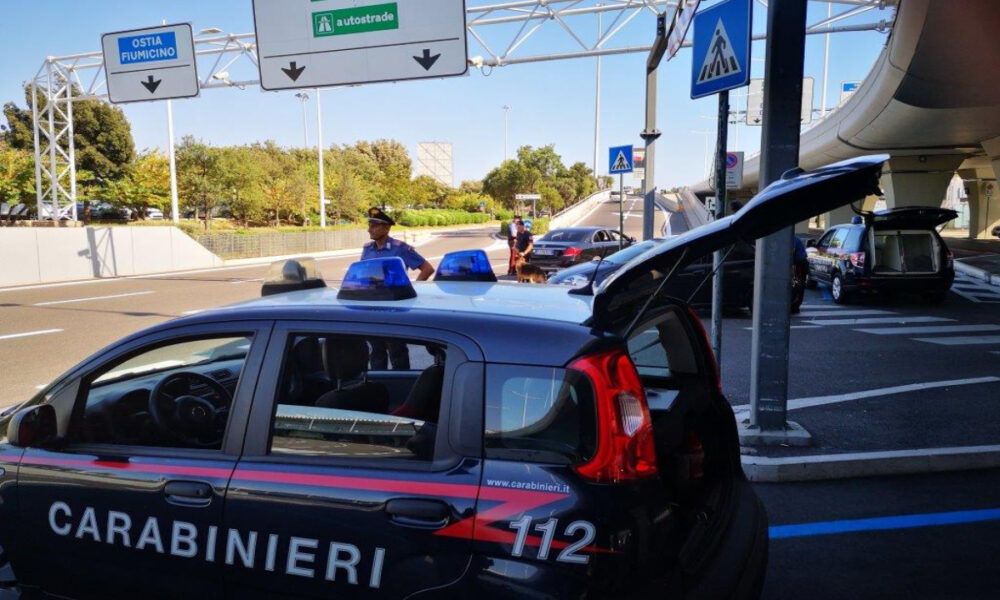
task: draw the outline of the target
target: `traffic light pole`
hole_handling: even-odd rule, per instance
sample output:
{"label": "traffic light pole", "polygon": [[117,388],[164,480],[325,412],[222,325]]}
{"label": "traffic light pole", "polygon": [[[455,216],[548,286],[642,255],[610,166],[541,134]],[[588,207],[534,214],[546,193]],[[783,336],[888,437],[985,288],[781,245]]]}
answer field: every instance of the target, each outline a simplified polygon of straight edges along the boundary
{"label": "traffic light pole", "polygon": [[[808,445],[810,435],[799,426],[786,420],[787,406],[793,228],[789,228],[757,241],[756,248],[751,363],[750,420],[739,429],[742,443]],[[760,189],[781,178],[782,173],[798,166],[807,0],[771,0],[768,5],[760,175]]]}

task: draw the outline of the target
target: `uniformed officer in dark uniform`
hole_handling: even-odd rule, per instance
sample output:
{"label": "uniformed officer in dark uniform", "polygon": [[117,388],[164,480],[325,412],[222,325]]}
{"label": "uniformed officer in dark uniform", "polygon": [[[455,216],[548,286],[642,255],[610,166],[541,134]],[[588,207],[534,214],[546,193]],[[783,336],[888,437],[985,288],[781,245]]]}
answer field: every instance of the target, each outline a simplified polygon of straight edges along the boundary
{"label": "uniformed officer in dark uniform", "polygon": [[[368,209],[368,231],[372,241],[365,244],[362,251],[361,260],[366,260],[391,257],[400,257],[408,269],[419,270],[418,281],[426,281],[435,271],[431,264],[410,245],[389,236],[390,228],[396,224],[394,220],[377,207]],[[371,355],[370,362],[372,370],[386,370],[390,360],[393,370],[410,370],[410,364],[406,343],[380,340],[371,340]]]}

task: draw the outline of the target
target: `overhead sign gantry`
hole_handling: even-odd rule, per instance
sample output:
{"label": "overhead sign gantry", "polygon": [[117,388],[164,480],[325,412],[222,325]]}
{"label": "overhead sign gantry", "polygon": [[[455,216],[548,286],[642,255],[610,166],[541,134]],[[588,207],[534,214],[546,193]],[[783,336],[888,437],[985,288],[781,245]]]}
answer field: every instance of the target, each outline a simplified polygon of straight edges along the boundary
{"label": "overhead sign gantry", "polygon": [[114,103],[122,103],[186,98],[198,96],[200,90],[192,28],[189,22],[106,34],[102,35],[102,46],[109,100]]}
{"label": "overhead sign gantry", "polygon": [[254,0],[253,5],[261,85],[265,90],[277,90],[371,83],[464,75],[468,69],[465,0],[400,0],[396,2],[359,2],[355,0],[323,0],[291,3],[286,0]]}

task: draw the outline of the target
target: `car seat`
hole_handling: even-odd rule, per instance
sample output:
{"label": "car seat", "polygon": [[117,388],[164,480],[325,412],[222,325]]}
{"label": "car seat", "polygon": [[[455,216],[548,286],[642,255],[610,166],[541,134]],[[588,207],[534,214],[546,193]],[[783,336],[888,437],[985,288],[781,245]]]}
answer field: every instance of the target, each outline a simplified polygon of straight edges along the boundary
{"label": "car seat", "polygon": [[367,344],[362,338],[330,338],[328,342],[328,353],[337,381],[337,388],[320,396],[314,405],[319,407],[332,408],[382,414],[388,414],[389,394],[387,388],[380,383],[368,381],[365,375],[370,353]]}
{"label": "car seat", "polygon": [[298,338],[292,347],[285,365],[284,376],[283,404],[311,404],[320,396],[333,388],[334,375],[324,352],[323,342],[315,336]]}
{"label": "car seat", "polygon": [[437,422],[440,408],[444,370],[444,350],[440,348],[428,347],[428,351],[434,356],[434,363],[422,371],[412,386],[404,403],[391,413],[395,416],[415,419],[426,422]]}

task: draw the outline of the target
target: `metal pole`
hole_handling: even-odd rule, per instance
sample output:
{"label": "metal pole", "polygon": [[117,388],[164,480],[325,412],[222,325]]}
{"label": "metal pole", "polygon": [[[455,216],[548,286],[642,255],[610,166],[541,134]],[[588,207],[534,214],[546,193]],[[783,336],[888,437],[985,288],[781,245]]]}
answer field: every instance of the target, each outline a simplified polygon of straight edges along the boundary
{"label": "metal pole", "polygon": [[73,221],[78,221],[77,206],[77,184],[75,146],[75,138],[73,108],[72,91],[72,84],[67,82],[66,90],[68,142],[70,189],[70,212]]}
{"label": "metal pole", "polygon": [[315,89],[317,108],[317,124],[318,128],[317,133],[318,160],[319,174],[320,223],[321,228],[327,227],[326,216],[325,176],[322,115],[320,89]]}
{"label": "metal pole", "polygon": [[[727,194],[726,177],[729,110],[729,91],[723,91],[718,94],[718,120],[717,143],[715,162],[715,190],[716,194],[715,219],[721,219],[726,215]],[[713,266],[714,272],[712,294],[712,318],[711,337],[713,350],[717,361],[721,365],[723,286],[723,252],[720,250],[713,253]]]}
{"label": "metal pole", "polygon": [[624,186],[623,182],[624,178],[624,174],[622,172],[619,176],[619,232],[620,236],[619,241],[619,250],[624,249]]}
{"label": "metal pole", "polygon": [[[600,134],[601,91],[601,65],[602,59],[598,55],[596,63],[595,105],[594,145],[593,154],[593,174],[595,178],[598,176],[599,154]],[[598,43],[603,34],[602,19],[602,14],[598,12]]]}
{"label": "metal pole", "polygon": [[[824,60],[822,82],[823,87],[820,113],[821,118],[825,117],[827,110],[828,73],[830,46],[830,34],[828,33],[824,36],[825,40]],[[827,6],[827,18],[829,19],[832,15],[832,4],[828,3]]]}
{"label": "metal pole", "polygon": [[303,124],[304,148],[309,148],[307,121],[307,116],[306,103],[308,99],[308,95],[302,93],[301,97],[302,119]]}
{"label": "metal pole", "polygon": [[[751,406],[750,427],[786,443],[792,441],[787,432],[791,427],[786,421],[787,405],[792,252],[793,227],[758,240],[756,245],[750,400]],[[762,146],[760,171],[761,189],[780,178],[782,173],[799,165],[800,122],[807,0],[771,0],[768,5]],[[797,442],[806,444],[809,436],[803,431]]]}
{"label": "metal pole", "polygon": [[[47,66],[48,83],[47,108],[49,127],[52,136],[49,140],[50,164],[51,173],[50,177],[51,189],[51,202],[52,204],[50,213],[53,221],[58,222],[58,213],[59,203],[58,194],[60,177],[57,162],[57,143],[58,135],[55,123],[55,114],[54,110],[56,101],[58,95],[52,93],[54,82],[51,61]],[[37,218],[42,219],[41,209]]]}
{"label": "metal pole", "polygon": [[643,185],[644,200],[643,211],[643,240],[653,239],[656,188],[655,183],[655,141],[662,133],[656,129],[657,73],[658,67],[666,50],[667,41],[666,37],[667,33],[666,13],[660,13],[657,18],[656,40],[651,48],[646,67],[646,85],[645,128],[640,135],[645,143],[645,173]]}
{"label": "metal pole", "polygon": [[34,144],[35,167],[36,189],[36,210],[37,218],[41,220],[42,212],[43,190],[43,179],[41,147],[40,142],[40,131],[41,127],[38,106],[38,101],[37,78],[31,83],[32,91],[32,109]]}
{"label": "metal pole", "polygon": [[175,145],[174,125],[172,105],[172,100],[167,100],[166,105],[167,114],[168,144],[168,153],[170,180],[171,212],[171,216],[173,223],[177,224],[180,220],[178,194]]}

